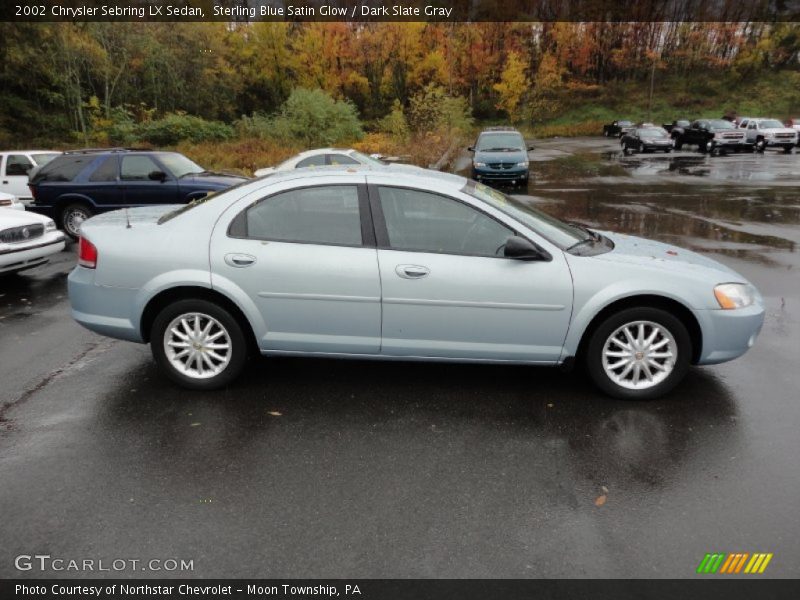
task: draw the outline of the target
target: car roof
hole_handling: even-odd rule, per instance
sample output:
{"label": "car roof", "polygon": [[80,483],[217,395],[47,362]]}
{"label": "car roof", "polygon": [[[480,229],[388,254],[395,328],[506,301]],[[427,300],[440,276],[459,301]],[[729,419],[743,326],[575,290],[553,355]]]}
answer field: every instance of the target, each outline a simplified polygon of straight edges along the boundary
{"label": "car roof", "polygon": [[522,135],[518,130],[512,127],[490,127],[492,128],[487,128],[481,131],[479,135],[489,134],[510,133],[516,133]]}
{"label": "car roof", "polygon": [[42,153],[55,154],[60,154],[63,152],[59,150],[25,149],[20,150],[8,150],[0,151],[0,154],[38,154]]}
{"label": "car roof", "polygon": [[398,169],[391,165],[382,166],[372,165],[333,165],[329,166],[321,166],[310,169],[304,169],[275,172],[258,178],[253,181],[267,181],[274,183],[296,179],[307,179],[339,175],[344,177],[360,175],[365,176],[371,175],[396,176],[402,179],[401,183],[406,183],[411,180],[435,182],[457,190],[462,188],[467,182],[466,178],[455,174],[427,169]]}
{"label": "car roof", "polygon": [[294,157],[304,157],[334,152],[343,153],[353,152],[354,150],[351,148],[341,148],[328,147],[324,148],[320,148],[303,151],[295,155]]}

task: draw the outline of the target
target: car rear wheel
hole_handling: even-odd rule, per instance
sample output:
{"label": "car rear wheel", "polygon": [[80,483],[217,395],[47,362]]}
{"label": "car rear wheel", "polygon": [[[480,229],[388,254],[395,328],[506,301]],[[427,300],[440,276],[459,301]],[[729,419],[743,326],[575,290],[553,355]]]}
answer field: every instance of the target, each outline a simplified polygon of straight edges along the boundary
{"label": "car rear wheel", "polygon": [[638,145],[638,152],[641,153],[645,153],[646,149],[643,143],[641,141]]}
{"label": "car rear wheel", "polygon": [[60,222],[62,230],[73,239],[77,239],[80,235],[80,228],[83,222],[87,220],[93,216],[93,212],[86,204],[80,203],[74,203],[67,206],[61,211]]}
{"label": "car rear wheel", "polygon": [[179,301],[164,308],[155,318],[151,331],[151,350],[158,365],[168,377],[183,387],[201,390],[217,389],[229,384],[242,372],[247,356],[247,343],[241,326],[228,311],[209,301],[188,299]]}
{"label": "car rear wheel", "polygon": [[755,146],[755,151],[761,153],[765,152],[766,144],[764,138],[760,138],[756,141]]}
{"label": "car rear wheel", "polygon": [[688,370],[691,353],[691,344],[689,334],[681,321],[664,310],[646,307],[623,310],[609,317],[595,329],[588,343],[585,359],[589,375],[598,387],[611,396],[623,399],[643,400],[658,397],[670,391],[682,380]]}

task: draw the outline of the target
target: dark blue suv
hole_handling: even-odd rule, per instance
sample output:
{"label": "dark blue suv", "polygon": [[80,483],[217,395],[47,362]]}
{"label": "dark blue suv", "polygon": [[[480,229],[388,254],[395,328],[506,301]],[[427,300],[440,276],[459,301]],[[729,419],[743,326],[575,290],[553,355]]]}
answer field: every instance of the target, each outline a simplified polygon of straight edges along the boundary
{"label": "dark blue suv", "polygon": [[533,146],[527,146],[523,137],[516,129],[504,127],[485,129],[479,135],[475,145],[468,150],[473,152],[472,171],[472,178],[478,181],[492,180],[513,183],[527,183],[529,176],[529,167],[528,150],[534,150]]}
{"label": "dark blue suv", "polygon": [[95,214],[125,207],[185,203],[242,182],[245,178],[208,172],[183,155],[175,152],[120,149],[66,151],[32,174],[29,184],[34,200],[28,209],[52,217],[66,233],[74,238],[78,237],[81,223]]}

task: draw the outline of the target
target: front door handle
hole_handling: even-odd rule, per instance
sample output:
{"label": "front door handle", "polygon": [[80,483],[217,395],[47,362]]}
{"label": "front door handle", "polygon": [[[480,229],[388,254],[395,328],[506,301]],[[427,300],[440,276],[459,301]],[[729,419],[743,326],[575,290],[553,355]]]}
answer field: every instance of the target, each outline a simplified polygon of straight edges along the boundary
{"label": "front door handle", "polygon": [[426,267],[418,265],[398,265],[395,270],[397,275],[406,279],[420,279],[426,277],[431,271]]}
{"label": "front door handle", "polygon": [[250,266],[256,262],[256,257],[246,254],[229,254],[225,255],[224,259],[226,263],[230,266],[240,268]]}

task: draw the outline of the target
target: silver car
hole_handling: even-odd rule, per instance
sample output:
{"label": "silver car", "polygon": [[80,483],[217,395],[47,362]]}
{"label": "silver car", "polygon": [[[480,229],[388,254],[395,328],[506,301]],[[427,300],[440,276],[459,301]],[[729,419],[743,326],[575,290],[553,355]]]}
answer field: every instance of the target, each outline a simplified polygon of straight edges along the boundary
{"label": "silver car", "polygon": [[96,216],[83,223],[78,265],[68,278],[73,317],[85,327],[105,335],[150,345],[156,361],[168,376],[186,388],[209,389],[227,385],[242,371],[248,353],[411,360],[570,365],[579,358],[596,384],[609,395],[640,400],[666,393],[682,379],[691,364],[712,364],[734,359],[752,347],[762,325],[764,310],[760,294],[743,276],[708,258],[670,245],[564,223],[517,199],[465,178],[426,171],[398,173],[378,167],[282,173],[248,182],[189,205],[137,208]]}

